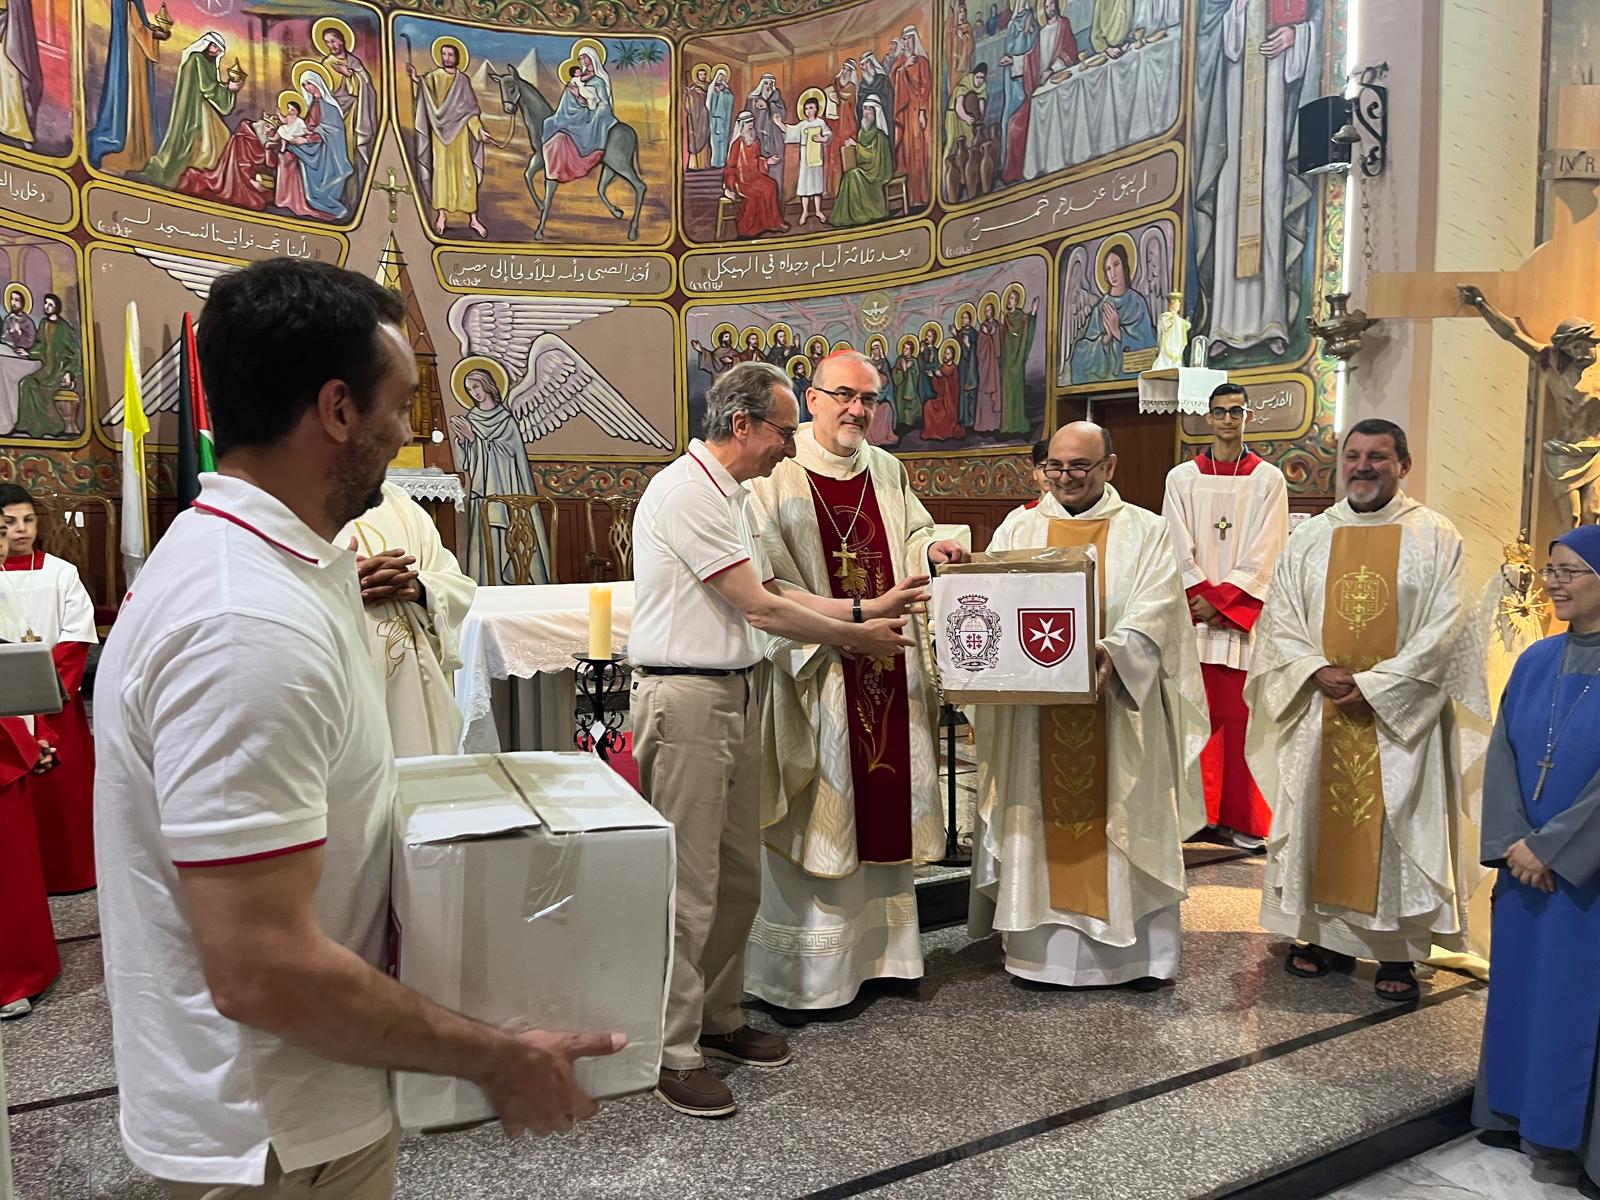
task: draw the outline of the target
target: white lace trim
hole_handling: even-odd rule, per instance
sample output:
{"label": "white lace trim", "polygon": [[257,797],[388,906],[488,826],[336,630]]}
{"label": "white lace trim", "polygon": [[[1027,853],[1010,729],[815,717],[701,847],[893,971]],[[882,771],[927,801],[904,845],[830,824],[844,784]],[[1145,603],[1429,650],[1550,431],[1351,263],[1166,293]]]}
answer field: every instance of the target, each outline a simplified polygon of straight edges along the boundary
{"label": "white lace trim", "polygon": [[448,474],[437,468],[394,468],[387,472],[386,479],[403,490],[414,500],[448,501],[458,510],[464,510],[466,495],[459,476]]}

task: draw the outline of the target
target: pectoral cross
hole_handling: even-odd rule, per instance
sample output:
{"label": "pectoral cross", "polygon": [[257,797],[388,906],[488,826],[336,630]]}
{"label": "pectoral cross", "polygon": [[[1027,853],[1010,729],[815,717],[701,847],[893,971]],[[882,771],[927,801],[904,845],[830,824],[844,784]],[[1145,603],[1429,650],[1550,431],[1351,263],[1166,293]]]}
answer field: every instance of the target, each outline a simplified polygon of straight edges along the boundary
{"label": "pectoral cross", "polygon": [[842,583],[844,592],[854,594],[864,589],[865,579],[865,572],[859,565],[858,554],[843,544],[839,550],[832,552],[832,557],[839,561],[834,576]]}
{"label": "pectoral cross", "polygon": [[25,632],[21,639],[22,643],[36,643],[42,640],[30,627]]}
{"label": "pectoral cross", "polygon": [[389,211],[388,217],[391,224],[397,223],[398,215],[398,196],[402,194],[411,195],[413,190],[408,186],[397,182],[397,172],[392,167],[387,170],[388,182],[384,184],[373,185],[374,189],[388,193]]}
{"label": "pectoral cross", "polygon": [[1214,528],[1219,532],[1219,539],[1225,541],[1228,530],[1235,526],[1224,516],[1215,523]]}
{"label": "pectoral cross", "polygon": [[1547,774],[1554,767],[1553,755],[1548,754],[1538,762],[1539,773],[1534,792],[1529,804],[1535,806],[1541,797]]}

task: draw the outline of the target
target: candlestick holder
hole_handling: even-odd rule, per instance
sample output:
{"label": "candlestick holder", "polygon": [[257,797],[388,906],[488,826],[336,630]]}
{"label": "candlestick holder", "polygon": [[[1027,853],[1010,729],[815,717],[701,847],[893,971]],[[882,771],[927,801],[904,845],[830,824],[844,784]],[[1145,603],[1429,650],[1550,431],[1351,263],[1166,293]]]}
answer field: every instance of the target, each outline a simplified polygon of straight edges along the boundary
{"label": "candlestick holder", "polygon": [[620,730],[625,710],[619,706],[607,706],[607,699],[621,694],[624,681],[623,658],[615,655],[605,658],[592,658],[585,655],[573,655],[578,664],[575,670],[575,725],[574,743],[577,750],[595,753],[604,760],[624,747]]}

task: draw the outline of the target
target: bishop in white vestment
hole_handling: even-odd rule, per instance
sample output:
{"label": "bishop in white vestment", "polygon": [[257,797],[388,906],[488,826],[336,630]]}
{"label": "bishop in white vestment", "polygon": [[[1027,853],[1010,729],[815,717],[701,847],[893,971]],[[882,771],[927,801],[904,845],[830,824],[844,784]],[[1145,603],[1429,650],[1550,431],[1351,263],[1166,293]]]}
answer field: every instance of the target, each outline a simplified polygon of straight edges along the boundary
{"label": "bishop in white vestment", "polygon": [[[746,990],[770,1003],[790,1009],[824,1009],[848,1004],[868,978],[919,978],[923,970],[913,870],[945,853],[945,828],[935,739],[939,709],[924,639],[902,656],[880,660],[846,657],[829,647],[773,641],[762,696],[764,769],[762,897],[746,955]],[[784,587],[861,602],[864,618],[877,616],[876,601],[902,580],[927,574],[930,565],[967,557],[959,542],[942,539],[897,458],[865,440],[881,378],[869,359],[847,351],[823,360],[806,395],[815,421],[796,433],[796,456],[752,482],[752,517],[777,580]]]}
{"label": "bishop in white vestment", "polygon": [[458,650],[460,629],[478,586],[443,546],[430,515],[393,482],[384,483],[382,501],[342,530],[333,543],[358,550],[370,646],[386,677],[387,706],[396,757],[458,753],[463,720],[454,699],[453,673],[460,665]]}
{"label": "bishop in white vestment", "polygon": [[[1070,986],[1130,984],[1147,989],[1175,976],[1179,958],[1179,906],[1186,893],[1181,842],[1204,823],[1198,758],[1207,734],[1204,693],[1190,619],[1166,524],[1158,515],[1124,502],[1109,482],[1116,464],[1104,429],[1076,422],[1056,433],[1045,468],[1052,492],[1035,509],[1014,511],[995,533],[989,551],[1044,548],[1048,545],[1094,545],[1103,586],[1100,637],[1097,644],[1103,712],[1103,817],[1088,835],[1105,843],[1069,870],[1082,877],[1064,881],[1068,866],[1052,861],[1051,846],[1065,826],[1047,819],[1043,737],[1060,745],[1061,774],[1094,773],[1100,734],[1059,732],[1057,724],[1078,721],[1088,706],[979,705],[973,711],[979,764],[970,925],[974,937],[1002,931],[1007,971],[1026,979]],[[1088,897],[1067,909],[1051,902],[1068,891]]]}
{"label": "bishop in white vestment", "polygon": [[1359,422],[1347,436],[1341,463],[1347,498],[1300,526],[1287,541],[1257,633],[1245,694],[1251,711],[1247,748],[1251,769],[1275,805],[1261,916],[1265,929],[1301,940],[1285,959],[1290,973],[1313,978],[1327,973],[1341,958],[1379,959],[1378,995],[1401,1001],[1417,996],[1411,963],[1428,957],[1431,944],[1459,951],[1464,942],[1462,815],[1463,791],[1455,707],[1488,715],[1482,660],[1461,596],[1461,540],[1450,521],[1399,491],[1410,464],[1403,431],[1385,421]]}
{"label": "bishop in white vestment", "polygon": [[1244,750],[1248,713],[1242,694],[1252,638],[1289,526],[1286,482],[1280,470],[1246,449],[1242,437],[1249,416],[1245,389],[1226,382],[1213,391],[1206,420],[1215,438],[1212,446],[1172,469],[1167,476],[1163,506],[1191,611],[1213,732],[1201,760],[1208,825],[1231,834],[1238,845],[1259,851],[1270,828],[1271,808],[1249,773]]}

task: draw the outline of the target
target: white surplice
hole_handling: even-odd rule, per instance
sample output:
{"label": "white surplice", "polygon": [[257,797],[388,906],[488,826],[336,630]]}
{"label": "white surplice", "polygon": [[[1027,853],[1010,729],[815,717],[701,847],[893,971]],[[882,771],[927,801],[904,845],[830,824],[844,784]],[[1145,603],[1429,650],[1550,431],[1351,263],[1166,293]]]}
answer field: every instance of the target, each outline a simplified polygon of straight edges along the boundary
{"label": "white surplice", "polygon": [[[910,738],[912,862],[862,865],[857,858],[854,791],[849,742],[850,722],[842,661],[834,648],[773,640],[762,685],[763,753],[763,889],[746,957],[746,989],[767,1002],[796,1010],[836,1007],[849,1002],[867,978],[919,978],[923,970],[913,879],[914,864],[939,859],[945,851],[945,831],[935,744],[939,708],[918,617],[907,625],[918,643],[904,654],[910,726],[894,735]],[[835,530],[820,531],[807,470],[844,481],[868,471],[893,561],[893,580],[927,572],[926,551],[938,532],[898,458],[869,444],[850,459],[834,455],[818,444],[808,424],[796,434],[797,458],[783,463],[767,479],[751,481],[752,514],[778,582],[824,596],[831,596],[829,550],[835,549]]]}
{"label": "white surplice", "polygon": [[[1163,508],[1185,590],[1207,583],[1233,586],[1259,601],[1265,601],[1276,562],[1287,538],[1289,526],[1286,483],[1280,469],[1261,460],[1248,475],[1206,475],[1192,458],[1172,469],[1167,476]],[[1200,662],[1241,670],[1247,669],[1252,632],[1229,625],[1194,624]]]}
{"label": "white surplice", "polygon": [[[1246,747],[1250,768],[1274,807],[1261,918],[1264,928],[1338,952],[1383,961],[1426,960],[1432,943],[1454,951],[1463,948],[1461,898],[1467,894],[1462,836],[1463,788],[1456,705],[1487,718],[1482,654],[1461,595],[1461,538],[1447,519],[1401,493],[1376,513],[1355,512],[1345,500],[1296,528],[1284,549],[1258,629],[1245,694],[1251,713]],[[1397,654],[1354,677],[1376,717],[1385,812],[1375,915],[1314,903],[1324,705],[1311,677],[1328,663],[1321,646],[1331,542],[1340,527],[1399,524]]]}
{"label": "white surplice", "polygon": [[[1050,908],[1040,779],[1040,708],[1027,705],[978,705],[972,711],[979,760],[970,926],[973,936],[1003,931],[1007,970],[1022,977],[1062,985],[1114,985],[1147,976],[1172,978],[1178,963],[1178,907],[1186,894],[1182,839],[1206,824],[1198,758],[1209,732],[1203,685],[1187,607],[1166,524],[1160,516],[1124,502],[1109,484],[1100,500],[1078,518],[1110,518],[1104,563],[1105,611],[1101,642],[1113,658],[1114,676],[1103,701],[1108,709],[1108,920]],[[1011,513],[992,538],[990,551],[1046,547],[1050,521],[1073,519],[1052,495],[1033,509]]]}
{"label": "white surplice", "polygon": [[62,642],[98,643],[93,606],[76,566],[53,555],[43,554],[39,569],[5,571],[0,581],[0,640],[14,642],[36,639],[53,648]]}
{"label": "white surplice", "polygon": [[345,548],[354,538],[360,555],[371,556],[393,548],[416,557],[414,566],[424,593],[422,603],[390,601],[366,607],[369,640],[375,658],[386,677],[387,706],[396,757],[458,753],[463,721],[455,700],[453,673],[461,665],[458,653],[459,633],[477,586],[443,546],[430,515],[396,485],[385,482],[382,502],[340,531],[333,544]]}

